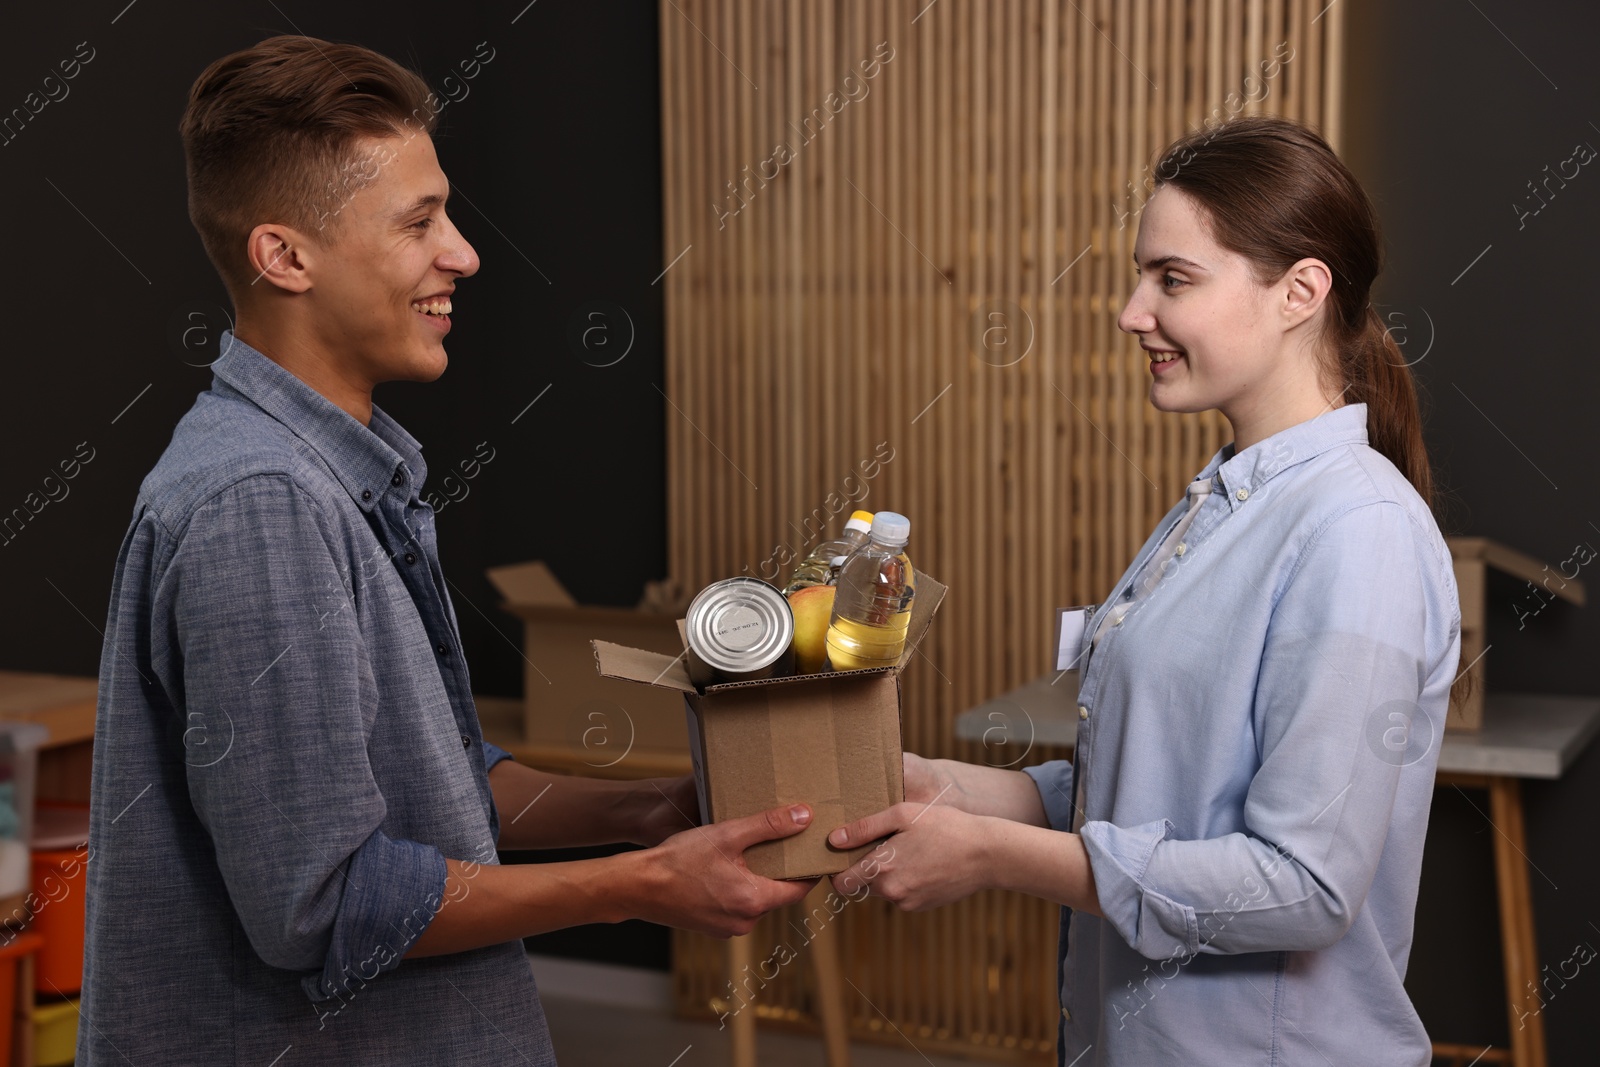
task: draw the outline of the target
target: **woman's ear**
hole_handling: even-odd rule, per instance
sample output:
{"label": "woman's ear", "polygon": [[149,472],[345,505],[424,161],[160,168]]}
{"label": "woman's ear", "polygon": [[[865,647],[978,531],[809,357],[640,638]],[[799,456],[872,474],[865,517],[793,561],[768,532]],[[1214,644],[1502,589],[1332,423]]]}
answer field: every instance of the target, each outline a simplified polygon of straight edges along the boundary
{"label": "woman's ear", "polygon": [[1306,257],[1289,268],[1282,281],[1283,292],[1282,311],[1285,321],[1285,326],[1291,328],[1313,317],[1330,295],[1332,284],[1331,271],[1322,260]]}

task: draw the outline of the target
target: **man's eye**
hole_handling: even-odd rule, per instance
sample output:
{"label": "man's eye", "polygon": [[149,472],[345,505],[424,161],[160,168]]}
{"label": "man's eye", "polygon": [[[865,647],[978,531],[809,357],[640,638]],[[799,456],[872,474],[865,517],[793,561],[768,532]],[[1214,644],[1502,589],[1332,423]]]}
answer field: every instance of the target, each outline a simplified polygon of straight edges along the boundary
{"label": "man's eye", "polygon": [[432,223],[432,219],[426,217],[412,224],[412,228],[425,228]]}

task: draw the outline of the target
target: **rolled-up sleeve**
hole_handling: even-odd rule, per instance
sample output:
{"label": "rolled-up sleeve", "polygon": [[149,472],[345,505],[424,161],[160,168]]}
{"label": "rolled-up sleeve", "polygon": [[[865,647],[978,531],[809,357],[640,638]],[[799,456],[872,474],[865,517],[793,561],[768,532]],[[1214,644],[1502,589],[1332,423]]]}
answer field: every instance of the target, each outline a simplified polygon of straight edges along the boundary
{"label": "rolled-up sleeve", "polygon": [[1325,523],[1302,550],[1273,610],[1257,678],[1252,716],[1259,760],[1243,805],[1246,830],[1206,840],[1175,840],[1173,823],[1165,819],[1127,827],[1091,820],[1080,828],[1105,917],[1134,950],[1147,957],[1324,948],[1342,938],[1365,900],[1379,863],[1401,772],[1433,775],[1438,741],[1418,702],[1427,676],[1426,603],[1417,539],[1404,508],[1390,501],[1355,506]]}
{"label": "rolled-up sleeve", "polygon": [[486,771],[492,770],[495,765],[504,760],[514,759],[510,752],[486,740],[483,743],[483,751]]}
{"label": "rolled-up sleeve", "polygon": [[1050,827],[1059,831],[1071,830],[1073,815],[1074,766],[1069,760],[1053,760],[1046,763],[1023,769],[1033,780],[1039,792]]}
{"label": "rolled-up sleeve", "polygon": [[197,509],[160,580],[167,621],[181,654],[187,783],[195,810],[208,833],[229,898],[255,952],[270,966],[308,972],[301,984],[313,1002],[330,997],[356,977],[366,982],[394,966],[437,911],[445,888],[446,863],[438,847],[382,834],[386,805],[368,762],[367,733],[378,707],[372,670],[352,606],[328,611],[328,604],[348,604],[346,583],[322,529],[317,504],[286,475],[259,475],[234,484]]}

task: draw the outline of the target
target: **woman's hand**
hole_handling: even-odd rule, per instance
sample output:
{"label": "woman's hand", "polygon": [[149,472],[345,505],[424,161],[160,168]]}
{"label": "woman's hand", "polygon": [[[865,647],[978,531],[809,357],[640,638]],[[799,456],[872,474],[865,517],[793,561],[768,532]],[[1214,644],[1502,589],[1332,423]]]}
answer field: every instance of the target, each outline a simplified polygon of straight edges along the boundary
{"label": "woman's hand", "polygon": [[944,759],[929,760],[911,753],[903,755],[905,800],[910,803],[939,804],[976,816],[987,816],[1041,826],[1048,824],[1037,786],[1031,777],[1021,771]]}
{"label": "woman's hand", "polygon": [[943,792],[948,791],[951,781],[949,774],[942,767],[942,761],[930,760],[908,752],[903,754],[904,782],[905,801],[910,803],[925,804],[933,803]]}
{"label": "woman's hand", "polygon": [[[836,847],[845,848],[893,835],[850,868],[832,877],[833,888],[842,895],[860,897],[864,886],[905,910],[917,911],[949,904],[987,887],[988,858],[986,854],[988,818],[972,815],[941,803],[908,801],[833,831],[828,840]],[[919,794],[931,788],[935,794],[945,786],[920,780],[925,771],[917,769]],[[907,796],[912,795],[911,759],[927,764],[918,757],[907,756]]]}

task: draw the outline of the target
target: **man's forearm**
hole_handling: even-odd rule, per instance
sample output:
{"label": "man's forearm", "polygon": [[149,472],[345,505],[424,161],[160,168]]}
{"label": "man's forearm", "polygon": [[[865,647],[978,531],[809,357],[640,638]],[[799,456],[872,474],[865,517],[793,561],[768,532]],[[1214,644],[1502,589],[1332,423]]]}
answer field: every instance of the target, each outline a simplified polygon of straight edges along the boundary
{"label": "man's forearm", "polygon": [[[499,850],[556,848],[623,843],[644,843],[639,836],[645,819],[652,807],[663,801],[663,792],[650,786],[651,779],[637,782],[594,779],[554,774],[529,768],[512,760],[502,760],[488,774],[500,820]],[[694,813],[685,813],[691,821]]]}
{"label": "man's forearm", "polygon": [[446,888],[436,914],[405,955],[414,958],[465,951],[581,924],[621,921],[638,913],[638,895],[646,882],[648,865],[634,862],[628,854],[597,859],[545,864],[481,865],[465,861],[447,860]]}
{"label": "man's forearm", "polygon": [[576,925],[636,918],[722,937],[749,933],[758,918],[774,908],[799,901],[812,883],[771,880],[751,872],[743,859],[745,850],[756,843],[792,836],[809,824],[812,815],[805,805],[791,805],[672,835],[654,847],[596,859],[546,864],[502,865],[446,860],[445,888],[427,927],[405,955],[416,957],[464,951]]}

